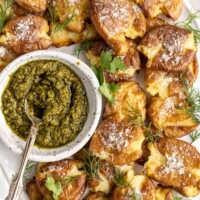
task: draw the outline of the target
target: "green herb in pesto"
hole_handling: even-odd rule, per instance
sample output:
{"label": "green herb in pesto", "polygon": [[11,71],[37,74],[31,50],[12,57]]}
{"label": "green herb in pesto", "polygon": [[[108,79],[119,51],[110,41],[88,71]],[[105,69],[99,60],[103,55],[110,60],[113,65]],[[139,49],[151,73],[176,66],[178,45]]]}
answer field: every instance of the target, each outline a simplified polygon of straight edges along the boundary
{"label": "green herb in pesto", "polygon": [[14,132],[20,137],[25,138],[28,136],[31,125],[30,121],[25,113],[24,106],[25,96],[29,105],[30,111],[33,111],[35,116],[42,117],[42,123],[39,128],[36,140],[36,144],[42,147],[49,148],[59,147],[74,140],[83,127],[87,117],[88,107],[88,103],[85,89],[83,84],[77,75],[63,63],[56,61],[34,61],[21,66],[12,76],[9,83],[3,92],[2,103],[3,113],[8,124]]}

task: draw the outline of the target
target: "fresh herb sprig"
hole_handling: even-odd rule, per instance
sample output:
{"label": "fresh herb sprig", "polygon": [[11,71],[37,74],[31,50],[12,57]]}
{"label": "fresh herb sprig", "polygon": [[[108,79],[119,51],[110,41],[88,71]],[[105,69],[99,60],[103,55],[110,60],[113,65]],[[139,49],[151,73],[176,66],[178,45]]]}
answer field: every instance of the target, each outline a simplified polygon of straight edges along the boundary
{"label": "fresh herb sprig", "polygon": [[6,0],[4,4],[5,5],[0,5],[0,33],[2,30],[6,20],[7,14],[8,9],[13,5],[14,1],[15,0]]}
{"label": "fresh herb sprig", "polygon": [[134,108],[129,104],[130,110],[128,110],[128,111],[131,116],[131,122],[129,123],[133,124],[138,127],[142,127],[144,131],[145,135],[145,141],[151,142],[157,139],[158,138],[162,137],[162,132],[157,130],[158,131],[154,132],[152,130],[152,125],[150,122],[147,127],[145,123],[146,122],[142,119],[142,115]]}
{"label": "fresh herb sprig", "polygon": [[138,194],[136,192],[131,185],[124,177],[124,175],[118,168],[114,167],[114,169],[115,175],[113,179],[112,179],[116,186],[117,185],[119,187],[124,189],[125,188],[129,189],[131,192],[131,194],[125,194],[124,196],[129,199],[132,200],[141,200],[141,196]]}
{"label": "fresh herb sprig", "polygon": [[200,132],[198,131],[192,131],[194,132],[190,133],[190,137],[192,141],[190,142],[192,143],[196,141],[200,138]]}
{"label": "fresh herb sprig", "polygon": [[199,11],[192,13],[194,12],[190,12],[187,18],[184,20],[176,23],[175,25],[181,26],[193,33],[194,38],[196,46],[200,41],[200,30],[193,27],[193,22],[195,19],[199,19],[200,17],[200,10],[197,10]]}
{"label": "fresh herb sprig", "polygon": [[199,123],[200,123],[200,90],[195,88],[189,84],[189,83],[186,78],[185,74],[181,74],[180,79],[184,88],[184,90],[186,98],[186,103],[185,107],[181,108],[180,109],[186,112],[191,118],[194,122]]}
{"label": "fresh herb sprig", "polygon": [[73,181],[77,179],[77,177],[75,176],[68,176],[70,177],[66,177],[56,181],[53,177],[48,177],[45,182],[45,185],[48,190],[52,192],[53,198],[54,200],[58,200],[58,199],[60,195],[63,191],[62,182],[64,182],[64,187],[66,187],[70,185]]}
{"label": "fresh herb sprig", "polygon": [[51,33],[53,34],[66,28],[66,27],[73,19],[76,15],[75,12],[72,12],[72,14],[69,8],[66,15],[67,16],[65,20],[63,20],[65,21],[61,23],[58,18],[57,16],[57,12],[55,7],[51,6],[49,6],[47,7],[50,14],[52,25],[53,28],[52,29]]}
{"label": "fresh herb sprig", "polygon": [[88,179],[92,180],[96,178],[100,180],[99,174],[100,164],[100,159],[97,157],[91,154],[88,150],[82,149],[82,153],[80,157],[77,158],[81,160],[82,162],[83,160],[83,169]]}
{"label": "fresh herb sprig", "polygon": [[106,70],[111,73],[114,74],[116,73],[118,69],[124,71],[125,71],[127,67],[124,64],[121,59],[117,57],[113,58],[112,55],[113,54],[109,51],[103,51],[101,54],[100,60],[100,64],[99,66],[93,65],[92,68],[98,79],[100,84],[99,90],[102,94],[108,101],[111,105],[112,104],[115,102],[113,95],[116,91],[118,91],[120,87],[117,84],[113,83],[108,83],[106,82],[104,74],[105,70]]}
{"label": "fresh herb sprig", "polygon": [[80,44],[75,46],[73,50],[73,55],[77,56],[79,59],[80,53],[81,51],[85,51],[89,49],[93,44],[93,42],[91,41],[86,40],[80,43]]}
{"label": "fresh herb sprig", "polygon": [[172,199],[174,200],[183,200],[183,197],[179,196],[177,196]]}
{"label": "fresh herb sprig", "polygon": [[31,174],[33,169],[35,165],[35,162],[30,160],[27,162],[27,164],[25,168],[24,174],[23,175],[23,179],[24,181],[28,179],[30,177],[30,173]]}

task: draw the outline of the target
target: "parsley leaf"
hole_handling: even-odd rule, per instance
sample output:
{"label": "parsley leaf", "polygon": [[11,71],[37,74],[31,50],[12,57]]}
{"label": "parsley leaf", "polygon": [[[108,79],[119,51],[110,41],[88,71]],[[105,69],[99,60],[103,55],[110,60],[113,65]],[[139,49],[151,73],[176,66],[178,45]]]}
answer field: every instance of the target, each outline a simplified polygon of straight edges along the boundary
{"label": "parsley leaf", "polygon": [[109,71],[114,74],[115,74],[117,69],[121,69],[119,70],[125,71],[126,69],[126,67],[120,58],[114,58],[112,62],[110,63],[110,67]]}
{"label": "parsley leaf", "polygon": [[45,185],[47,189],[53,193],[53,198],[54,200],[58,200],[59,195],[61,194],[63,190],[62,191],[62,186],[60,181],[54,181],[56,180],[52,177],[48,177],[46,180]]}
{"label": "parsley leaf", "polygon": [[114,83],[108,83],[106,82],[104,74],[105,70],[114,74],[117,72],[117,69],[124,70],[126,69],[126,67],[120,58],[112,58],[112,53],[109,51],[103,51],[101,54],[100,60],[100,64],[99,66],[93,65],[95,66],[91,66],[92,69],[96,75],[99,81],[100,85],[99,90],[106,99],[107,99],[110,104],[113,104],[115,101],[113,95],[114,93],[118,91],[120,87],[118,84]]}

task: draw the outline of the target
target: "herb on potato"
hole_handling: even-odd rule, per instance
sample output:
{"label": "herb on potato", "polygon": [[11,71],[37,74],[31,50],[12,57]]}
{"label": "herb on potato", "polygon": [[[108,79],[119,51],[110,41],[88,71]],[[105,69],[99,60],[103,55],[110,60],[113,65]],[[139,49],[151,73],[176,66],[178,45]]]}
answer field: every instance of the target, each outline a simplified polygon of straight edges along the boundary
{"label": "herb on potato", "polygon": [[194,37],[195,42],[196,46],[200,41],[200,30],[193,27],[193,25],[192,25],[194,20],[197,19],[199,19],[200,17],[200,10],[197,10],[199,11],[192,13],[194,12],[190,12],[187,18],[184,20],[176,23],[175,25],[181,26],[188,30],[188,31],[192,32]]}
{"label": "herb on potato", "polygon": [[58,200],[58,199],[60,195],[63,191],[62,184],[60,183],[64,182],[65,183],[64,186],[66,187],[70,185],[74,180],[76,180],[77,177],[75,176],[71,176],[69,177],[63,178],[59,180],[56,181],[53,177],[48,177],[45,182],[45,185],[48,190],[52,192],[53,198],[54,200]]}
{"label": "herb on potato", "polygon": [[192,143],[196,141],[200,138],[200,132],[199,131],[195,131],[191,133],[190,132],[190,137],[192,141],[190,142]]}
{"label": "herb on potato", "polygon": [[80,52],[84,50],[84,51],[89,49],[93,44],[93,42],[92,41],[88,41],[86,40],[80,43],[80,44],[75,46],[73,50],[73,55],[77,56],[79,59],[80,53]]}
{"label": "herb on potato", "polygon": [[149,142],[151,142],[157,139],[158,138],[162,137],[162,132],[157,130],[158,131],[154,132],[152,130],[152,125],[150,122],[147,127],[146,125],[143,119],[142,120],[142,115],[134,108],[129,104],[130,108],[131,109],[127,112],[129,112],[131,116],[131,122],[129,123],[133,124],[138,127],[142,127],[144,131],[145,135],[145,140]]}
{"label": "herb on potato", "polygon": [[76,15],[73,11],[72,13],[72,15],[70,9],[68,9],[65,21],[61,23],[58,18],[57,16],[57,12],[55,7],[49,6],[47,7],[50,14],[52,25],[53,28],[51,32],[53,34],[66,28],[66,27],[73,19]]}
{"label": "herb on potato", "polygon": [[120,86],[114,83],[108,83],[106,82],[104,74],[105,70],[106,70],[111,73],[114,74],[116,73],[118,69],[124,71],[125,71],[127,67],[124,64],[121,59],[116,57],[114,58],[112,57],[112,53],[109,51],[104,51],[101,53],[100,62],[100,66],[95,66],[97,65],[92,66],[92,68],[98,79],[100,84],[99,90],[102,94],[108,101],[111,105],[112,104],[115,102],[113,95],[115,93],[119,90]]}
{"label": "herb on potato", "polygon": [[8,9],[13,5],[14,1],[15,0],[6,0],[4,4],[5,5],[1,5],[0,3],[0,34],[2,30],[6,20],[7,14]]}
{"label": "herb on potato", "polygon": [[194,122],[199,123],[200,123],[200,93],[199,89],[197,89],[190,85],[186,79],[185,74],[181,74],[180,79],[184,88],[184,90],[186,98],[186,106],[182,108],[178,108],[186,112],[191,118]]}

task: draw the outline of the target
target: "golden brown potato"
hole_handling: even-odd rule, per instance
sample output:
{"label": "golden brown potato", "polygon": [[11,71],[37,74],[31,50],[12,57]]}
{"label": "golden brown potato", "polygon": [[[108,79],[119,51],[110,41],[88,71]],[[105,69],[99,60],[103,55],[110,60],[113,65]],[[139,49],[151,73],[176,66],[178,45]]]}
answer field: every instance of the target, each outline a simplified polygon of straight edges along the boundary
{"label": "golden brown potato", "polygon": [[144,135],[143,131],[141,127],[135,127],[134,125],[130,125],[130,119],[126,119],[122,118],[118,113],[109,117],[102,121],[92,137],[90,144],[90,152],[94,155],[102,159],[104,159],[111,164],[118,165],[130,164],[141,157],[142,153],[141,147],[144,140]]}
{"label": "golden brown potato", "polygon": [[154,17],[156,18],[146,19],[146,32],[148,32],[158,27],[163,25],[167,25],[168,23],[165,21],[161,19]]}
{"label": "golden brown potato", "polygon": [[51,177],[53,177],[55,181],[59,181],[61,183],[62,189],[62,193],[59,195],[58,200],[77,200],[81,199],[81,198],[84,193],[86,186],[86,176],[82,170],[80,169],[83,167],[83,163],[79,161],[75,160],[69,160],[65,159],[60,161],[49,163],[41,163],[37,166],[36,173],[36,180],[38,187],[44,198],[49,200],[53,200],[52,193],[53,192],[49,191],[45,185],[47,179]]}
{"label": "golden brown potato", "polygon": [[174,200],[173,194],[171,189],[170,188],[166,188],[161,186],[158,186],[156,189],[156,200]]}
{"label": "golden brown potato", "polygon": [[44,199],[42,195],[39,190],[37,185],[35,179],[31,180],[31,181],[27,183],[26,188],[26,190],[30,200],[42,200]]}
{"label": "golden brown potato", "polygon": [[98,193],[89,193],[88,196],[83,200],[111,200],[111,198],[109,198],[106,194],[101,192],[96,192]]}
{"label": "golden brown potato", "polygon": [[15,0],[15,2],[19,4],[21,6],[31,11],[33,11],[39,13],[45,11],[47,7],[47,0]]}
{"label": "golden brown potato", "polygon": [[163,138],[154,142],[148,144],[151,154],[148,161],[145,166],[146,175],[162,184],[168,186],[172,186],[176,188],[183,188],[187,186],[193,187],[197,187],[200,180],[200,155],[196,148],[190,144],[186,142],[176,139],[171,139]]}
{"label": "golden brown potato", "polygon": [[10,51],[6,48],[2,46],[0,46],[0,71],[3,70],[4,66],[5,67],[12,61],[16,58],[16,55],[12,52]]}
{"label": "golden brown potato", "polygon": [[67,26],[67,30],[73,32],[77,32],[79,33],[83,31],[85,27],[85,23],[88,18],[89,18],[90,6],[90,0],[77,0],[73,1],[69,0],[56,0],[56,8],[58,16],[61,22],[63,23],[66,19],[70,19],[71,16],[74,15],[73,19],[70,22]]}
{"label": "golden brown potato", "polygon": [[144,91],[139,85],[137,82],[131,81],[129,82],[121,82],[119,83],[120,89],[114,94],[115,102],[113,105],[111,105],[107,102],[105,105],[103,114],[103,118],[106,118],[114,114],[119,113],[125,117],[130,114],[129,111],[131,110],[131,106],[132,107],[137,110],[137,112],[141,114],[144,121],[146,117],[146,109],[147,99],[146,95]]}
{"label": "golden brown potato", "polygon": [[[172,96],[175,92],[177,88],[178,89],[180,90],[181,84],[180,77],[180,73],[170,72],[163,71],[149,68],[151,69],[146,69],[145,73],[145,77],[146,91],[150,93],[151,96],[153,96],[157,95],[162,98],[167,98],[168,96]],[[186,74],[186,79],[190,84],[194,83],[197,77],[198,73],[198,64],[196,56],[195,59],[189,64],[188,69],[184,72],[182,72]]]}
{"label": "golden brown potato", "polygon": [[89,179],[88,182],[88,186],[90,191],[95,192],[102,192],[106,194],[109,194],[112,190],[114,186],[113,177],[114,179],[114,170],[113,166],[108,163],[104,160],[100,160],[99,163],[100,169],[99,167],[98,174],[99,178],[94,177],[93,179]]}
{"label": "golden brown potato", "polygon": [[169,25],[160,26],[148,32],[145,36],[141,41],[139,47],[138,45],[138,50],[144,54],[148,59],[146,66],[148,68],[152,68],[158,70],[162,70],[172,72],[182,72],[187,71],[189,65],[194,59],[197,50],[192,33],[184,29],[175,26]]}
{"label": "golden brown potato", "polygon": [[197,186],[184,186],[186,187],[178,188],[177,191],[184,196],[189,197],[194,197],[198,195],[199,194],[199,190]]}
{"label": "golden brown potato", "polygon": [[65,29],[63,29],[54,33],[50,33],[52,34],[50,35],[54,46],[58,47],[65,46],[69,46],[71,44],[77,43],[81,43],[82,41],[86,41],[98,39],[99,37],[98,33],[96,31],[92,25],[90,24],[86,24],[86,26],[83,32],[79,33],[72,32],[68,31]]}
{"label": "golden brown potato", "polygon": [[122,200],[133,199],[133,194],[135,197],[134,199],[152,200],[156,200],[156,189],[153,183],[150,179],[143,175],[140,175],[134,176],[133,170],[129,170],[125,176],[125,180],[129,183],[132,188],[131,190],[128,186],[128,188],[122,188],[118,186],[115,189],[113,193],[113,200]]}
{"label": "golden brown potato", "polygon": [[167,137],[180,137],[186,135],[192,131],[195,130],[198,124],[193,121],[190,117],[184,110],[178,108],[184,108],[186,104],[184,92],[180,92],[178,95],[174,96],[168,97],[164,99],[157,97],[156,96],[151,98],[148,109],[148,115],[152,123],[158,130],[163,131],[164,135]]}
{"label": "golden brown potato", "polygon": [[[105,77],[107,82],[113,82],[126,81],[132,79],[136,71],[140,69],[140,58],[139,53],[136,48],[136,45],[132,42],[130,40],[130,44],[129,49],[127,53],[124,57],[121,58],[127,68],[125,71],[119,70],[114,74],[111,73],[107,71],[105,71]],[[88,49],[86,53],[86,55],[90,61],[91,65],[95,65],[98,67],[100,63],[100,57],[102,52],[105,51],[110,50],[109,46],[102,40],[101,40],[94,42],[94,43],[91,48]],[[117,56],[113,54],[114,57]]]}
{"label": "golden brown potato", "polygon": [[126,38],[134,39],[138,37],[142,37],[145,33],[146,29],[146,21],[144,16],[140,8],[135,4],[134,4],[132,0],[93,0],[92,3],[91,19],[96,29],[102,37],[118,56],[122,56],[126,55],[129,48],[129,40]]}
{"label": "golden brown potato", "polygon": [[50,46],[52,42],[50,37],[48,35],[49,27],[47,21],[43,18],[38,16],[30,15],[29,16],[25,16],[16,18],[11,20],[4,26],[3,30],[3,34],[0,38],[0,44],[7,47],[7,48],[11,50],[15,53],[19,55],[25,53],[36,50],[45,49],[46,49]]}
{"label": "golden brown potato", "polygon": [[141,5],[144,10],[145,14],[150,18],[152,18],[157,16],[160,14],[164,14],[169,17],[175,20],[180,16],[183,9],[183,0],[134,0]]}

